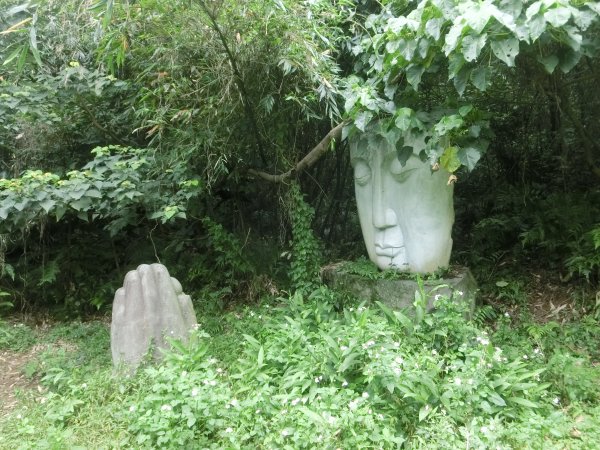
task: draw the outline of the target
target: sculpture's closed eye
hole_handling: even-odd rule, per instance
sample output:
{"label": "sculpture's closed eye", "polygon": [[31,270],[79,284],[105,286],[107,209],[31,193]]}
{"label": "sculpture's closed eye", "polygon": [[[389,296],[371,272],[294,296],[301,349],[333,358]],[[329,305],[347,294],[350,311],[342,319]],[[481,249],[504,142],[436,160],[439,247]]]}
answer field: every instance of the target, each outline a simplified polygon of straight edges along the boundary
{"label": "sculpture's closed eye", "polygon": [[365,161],[360,160],[355,163],[354,170],[354,175],[355,181],[358,185],[363,186],[369,182],[371,178],[371,170],[369,166]]}
{"label": "sculpture's closed eye", "polygon": [[416,168],[408,168],[402,165],[398,159],[394,157],[390,164],[389,170],[392,175],[396,181],[400,183],[404,182],[415,172]]}

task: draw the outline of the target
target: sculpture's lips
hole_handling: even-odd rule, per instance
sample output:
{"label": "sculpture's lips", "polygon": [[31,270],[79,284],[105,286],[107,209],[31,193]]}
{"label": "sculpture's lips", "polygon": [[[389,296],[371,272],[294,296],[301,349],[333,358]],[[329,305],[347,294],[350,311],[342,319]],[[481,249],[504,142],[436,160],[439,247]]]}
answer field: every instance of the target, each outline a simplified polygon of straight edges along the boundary
{"label": "sculpture's lips", "polygon": [[375,254],[379,256],[389,257],[392,258],[396,256],[401,252],[404,247],[405,246],[383,246],[375,244]]}

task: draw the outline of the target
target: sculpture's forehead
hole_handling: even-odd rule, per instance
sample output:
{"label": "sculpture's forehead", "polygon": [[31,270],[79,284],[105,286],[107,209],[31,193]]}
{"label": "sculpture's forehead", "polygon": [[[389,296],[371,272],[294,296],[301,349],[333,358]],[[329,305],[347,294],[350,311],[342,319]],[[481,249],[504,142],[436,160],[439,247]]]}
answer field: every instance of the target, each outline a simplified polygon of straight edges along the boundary
{"label": "sculpture's forehead", "polygon": [[387,156],[389,154],[394,153],[394,148],[385,139],[378,137],[376,138],[363,136],[361,137],[356,137],[349,142],[351,160],[361,159],[370,160],[374,154],[382,154]]}

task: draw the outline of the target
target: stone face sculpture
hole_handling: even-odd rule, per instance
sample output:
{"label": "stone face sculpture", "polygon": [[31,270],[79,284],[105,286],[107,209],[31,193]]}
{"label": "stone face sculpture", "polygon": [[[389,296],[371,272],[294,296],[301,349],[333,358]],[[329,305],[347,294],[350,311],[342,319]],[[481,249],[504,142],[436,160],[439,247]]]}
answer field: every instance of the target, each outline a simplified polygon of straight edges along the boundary
{"label": "stone face sculpture", "polygon": [[374,140],[363,134],[350,141],[351,162],[354,169],[355,191],[359,217],[364,239],[370,259],[381,269],[393,269],[420,273],[431,272],[448,265],[452,246],[451,231],[454,220],[453,197],[453,186],[447,184],[449,173],[443,170],[432,171],[430,165],[421,161],[415,154],[411,155],[403,166],[397,157],[396,148],[384,139]]}
{"label": "stone face sculpture", "polygon": [[157,350],[168,347],[167,337],[186,340],[189,332],[197,323],[190,297],[183,293],[181,283],[170,276],[166,267],[160,264],[142,265],[126,274],[123,287],[117,290],[114,298],[111,328],[111,347],[113,363],[116,366],[125,365],[136,368],[152,344],[155,349],[153,356],[157,359],[161,357]]}

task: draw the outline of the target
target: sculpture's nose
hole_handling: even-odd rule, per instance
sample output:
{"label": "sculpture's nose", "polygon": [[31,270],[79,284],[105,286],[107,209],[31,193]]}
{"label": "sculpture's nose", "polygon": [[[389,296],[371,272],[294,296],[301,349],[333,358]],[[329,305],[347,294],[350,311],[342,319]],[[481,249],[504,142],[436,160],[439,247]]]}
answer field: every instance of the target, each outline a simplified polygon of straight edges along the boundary
{"label": "sculpture's nose", "polygon": [[397,225],[398,220],[396,214],[393,209],[389,208],[389,200],[386,195],[385,191],[385,187],[382,182],[382,178],[380,174],[375,174],[373,186],[373,200],[372,204],[373,212],[373,224],[375,227],[380,229],[387,228]]}

